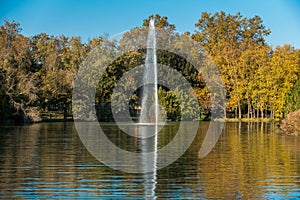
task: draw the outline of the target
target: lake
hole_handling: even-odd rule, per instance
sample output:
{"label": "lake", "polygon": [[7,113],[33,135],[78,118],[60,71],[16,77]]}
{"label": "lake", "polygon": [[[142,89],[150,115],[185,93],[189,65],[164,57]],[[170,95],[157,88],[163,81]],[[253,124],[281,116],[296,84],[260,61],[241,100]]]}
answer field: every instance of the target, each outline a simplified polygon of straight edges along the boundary
{"label": "lake", "polygon": [[[0,125],[0,197],[5,199],[62,198],[80,199],[85,198],[112,199],[244,199],[295,199],[300,198],[300,138],[280,134],[274,123],[226,123],[223,131],[218,141],[211,152],[205,158],[199,158],[198,153],[210,122],[200,122],[198,132],[191,145],[183,155],[167,167],[148,173],[127,173],[110,168],[93,157],[85,147],[79,137],[73,122],[52,122],[50,123],[39,123],[25,126],[5,125]],[[103,123],[103,128],[107,137],[114,143],[125,150],[138,152],[143,150],[142,142],[121,132],[118,127],[110,123]],[[171,142],[174,137],[179,123],[170,123],[161,130],[158,139],[158,149]],[[180,146],[180,142],[173,146],[175,152]],[[189,134],[188,123],[186,134]]]}

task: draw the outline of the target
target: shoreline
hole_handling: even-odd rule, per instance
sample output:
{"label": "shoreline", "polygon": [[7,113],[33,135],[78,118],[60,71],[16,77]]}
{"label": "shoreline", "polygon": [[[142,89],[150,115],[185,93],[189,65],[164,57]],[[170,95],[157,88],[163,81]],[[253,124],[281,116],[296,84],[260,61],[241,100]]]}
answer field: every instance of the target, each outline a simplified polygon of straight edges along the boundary
{"label": "shoreline", "polygon": [[237,118],[224,118],[222,119],[215,119],[214,121],[230,122],[279,122],[282,120],[278,119],[264,118],[263,119],[261,118],[239,118],[241,119]]}
{"label": "shoreline", "polygon": [[[195,120],[198,121],[206,121],[225,122],[256,122],[254,123],[261,122],[269,123],[272,122],[280,122],[283,120],[278,119],[262,118],[264,119],[258,118],[240,118],[242,119],[234,118],[218,118],[213,120],[209,119],[201,120]],[[42,118],[42,120],[41,121],[33,122],[20,122],[6,121],[0,122],[0,124],[27,124],[42,123],[47,122],[45,123],[52,122],[74,122],[74,121],[73,117],[68,117],[65,119],[60,117],[58,118]],[[110,121],[98,121],[101,122],[110,122]],[[176,121],[179,122],[181,121]],[[176,122],[175,120],[174,122]]]}

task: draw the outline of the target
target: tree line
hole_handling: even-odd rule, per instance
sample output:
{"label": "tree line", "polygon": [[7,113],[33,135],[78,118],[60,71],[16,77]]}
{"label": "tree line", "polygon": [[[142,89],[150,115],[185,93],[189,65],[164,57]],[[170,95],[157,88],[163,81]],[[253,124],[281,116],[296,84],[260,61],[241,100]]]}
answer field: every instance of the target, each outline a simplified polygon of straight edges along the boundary
{"label": "tree line", "polygon": [[[273,47],[266,43],[265,39],[272,32],[264,26],[261,18],[257,16],[250,18],[243,17],[240,13],[233,15],[220,12],[212,14],[204,12],[196,23],[194,33],[187,32],[182,34],[177,34],[175,25],[169,23],[167,17],[155,15],[156,27],[175,32],[173,37],[187,37],[201,44],[219,69],[227,94],[226,111],[227,117],[246,118],[281,118],[286,114],[300,108],[299,102],[300,90],[300,51],[289,44]],[[0,31],[0,121],[3,121],[20,117],[22,121],[41,121],[40,113],[45,111],[53,105],[71,111],[72,83],[81,64],[92,50],[102,45],[107,45],[107,36],[100,36],[83,43],[80,37],[54,36],[43,33],[28,37],[21,34],[20,24],[14,21],[4,21]],[[133,67],[143,63],[145,58],[145,49],[139,49],[122,56],[109,66],[98,85],[95,102],[99,115],[98,120],[107,121],[113,120],[110,105],[111,94],[113,89],[123,73]],[[195,71],[192,65],[175,54],[157,51],[157,56],[160,63],[173,66],[189,80],[195,90],[202,116],[209,117],[211,110],[210,104],[211,99],[209,91],[199,72]],[[190,115],[195,119],[201,116],[194,116],[192,109],[186,109],[188,113],[181,113],[182,106],[189,106],[194,109],[195,102],[185,105],[178,105],[178,98],[166,88],[159,86],[160,104],[164,106],[169,120],[180,120],[180,115]],[[127,33],[123,35],[119,43],[110,43],[111,47],[116,51],[137,35],[140,28],[148,26],[150,17],[144,20],[142,26],[134,28]],[[140,89],[131,96],[130,106],[133,116],[135,107],[140,103]]]}

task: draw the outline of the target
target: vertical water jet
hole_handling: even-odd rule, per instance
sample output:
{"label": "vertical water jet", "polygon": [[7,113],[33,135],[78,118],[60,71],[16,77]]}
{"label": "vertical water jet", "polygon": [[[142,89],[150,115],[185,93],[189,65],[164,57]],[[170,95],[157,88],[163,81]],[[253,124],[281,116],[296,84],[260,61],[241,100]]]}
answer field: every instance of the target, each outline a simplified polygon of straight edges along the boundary
{"label": "vertical water jet", "polygon": [[149,27],[147,41],[147,49],[146,56],[144,73],[143,80],[143,88],[141,108],[141,112],[139,120],[140,123],[153,123],[157,124],[158,122],[158,105],[157,82],[157,69],[156,46],[156,41],[155,20],[152,18],[149,23]]}

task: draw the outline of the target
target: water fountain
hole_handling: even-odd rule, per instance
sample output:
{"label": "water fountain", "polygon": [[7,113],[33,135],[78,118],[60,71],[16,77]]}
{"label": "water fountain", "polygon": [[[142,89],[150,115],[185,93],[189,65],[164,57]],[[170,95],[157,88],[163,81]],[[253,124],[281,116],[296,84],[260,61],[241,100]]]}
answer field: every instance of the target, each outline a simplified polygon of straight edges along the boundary
{"label": "water fountain", "polygon": [[157,69],[156,46],[156,40],[154,19],[152,18],[149,23],[149,27],[147,41],[147,48],[145,64],[143,79],[143,86],[141,114],[140,113],[139,123],[142,125],[155,125],[153,126],[139,126],[139,134],[142,135],[154,134],[154,138],[141,138],[142,147],[147,149],[147,148],[151,148],[152,154],[151,159],[143,157],[143,167],[147,172],[150,166],[152,173],[144,173],[145,189],[145,197],[150,199],[154,199],[155,195],[156,183],[157,151],[158,127],[158,104],[157,81]]}
{"label": "water fountain", "polygon": [[[192,143],[198,129],[199,122],[185,122],[176,123],[176,129],[173,130],[172,123],[165,124],[166,113],[161,113],[161,108],[158,104],[158,93],[157,88],[158,84],[171,91],[175,91],[176,95],[182,95],[186,98],[178,98],[179,104],[184,104],[187,97],[197,101],[197,98],[191,93],[192,89],[189,83],[181,73],[169,66],[162,64],[157,64],[156,48],[170,52],[183,57],[187,55],[177,49],[174,42],[186,45],[189,47],[194,45],[194,41],[177,41],[173,33],[165,32],[164,29],[156,29],[154,25],[154,19],[149,20],[149,27],[147,33],[143,28],[135,41],[136,45],[131,45],[131,41],[126,42],[118,52],[108,44],[96,49],[86,60],[78,72],[76,80],[74,82],[74,88],[72,98],[72,105],[75,125],[81,140],[85,146],[95,158],[114,169],[132,173],[145,173],[145,180],[149,181],[150,185],[145,188],[146,193],[151,196],[155,193],[156,171],[172,163],[182,155]],[[111,102],[111,106],[113,114],[118,130],[133,137],[127,137],[131,140],[134,139],[133,145],[137,145],[137,152],[128,151],[120,147],[110,140],[105,133],[107,124],[103,124],[92,120],[97,118],[95,107],[90,105],[95,102],[97,87],[109,64],[113,63],[129,52],[138,49],[147,49],[145,62],[145,66],[139,65],[124,74],[117,83],[113,91]],[[133,122],[128,106],[120,109],[120,106],[129,105],[131,96],[139,87],[142,95],[141,110],[138,123]],[[166,146],[158,146],[158,138],[164,136],[165,130],[177,131],[174,137]],[[194,66],[201,64],[201,56],[200,61],[197,59],[186,59],[191,61]],[[192,110],[196,110],[195,116],[199,116],[197,106]],[[88,123],[81,123],[83,119]],[[168,77],[164,77],[167,73]],[[114,130],[112,134],[116,134]]]}
{"label": "water fountain", "polygon": [[144,86],[142,96],[142,101],[141,112],[139,120],[139,123],[144,124],[158,124],[158,105],[157,82],[157,69],[156,46],[156,34],[155,30],[154,19],[152,18],[149,23],[149,28],[147,40],[147,51],[146,56],[144,73],[143,80]]}

